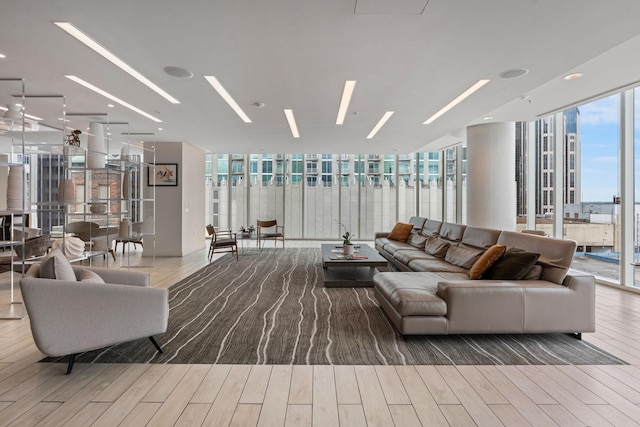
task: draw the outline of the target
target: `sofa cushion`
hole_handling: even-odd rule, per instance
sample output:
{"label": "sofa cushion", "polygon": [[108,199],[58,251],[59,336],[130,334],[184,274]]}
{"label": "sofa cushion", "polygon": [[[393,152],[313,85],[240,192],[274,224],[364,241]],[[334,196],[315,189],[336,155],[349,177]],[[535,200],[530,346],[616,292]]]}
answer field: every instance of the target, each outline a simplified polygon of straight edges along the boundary
{"label": "sofa cushion", "polygon": [[393,228],[387,237],[387,238],[391,240],[402,241],[406,241],[410,234],[413,228],[412,224],[403,223],[399,221]]}
{"label": "sofa cushion", "polygon": [[418,259],[437,259],[432,255],[428,254],[422,250],[415,248],[411,249],[404,249],[396,251],[393,254],[394,258],[403,264],[408,266],[411,261]]}
{"label": "sofa cushion", "polygon": [[445,261],[468,270],[469,270],[485,251],[479,249],[475,249],[455,246],[450,246],[447,251],[445,257]]}
{"label": "sofa cushion", "polygon": [[425,244],[425,251],[426,253],[440,258],[444,258],[450,245],[449,243],[435,237],[431,236],[427,240]]}
{"label": "sofa cushion", "polygon": [[462,224],[448,223],[443,223],[440,229],[439,234],[442,238],[456,242],[458,242],[462,239],[466,226]]}
{"label": "sofa cushion", "polygon": [[447,305],[442,299],[436,296],[437,284],[441,279],[437,274],[429,273],[418,273],[394,272],[392,273],[379,273],[374,276],[374,285],[376,289],[390,304],[401,316],[410,316],[414,315],[431,316],[441,316],[446,314],[447,310]]}
{"label": "sofa cushion", "polygon": [[506,245],[509,248],[521,248],[531,252],[541,254],[538,262],[542,267],[541,279],[550,281],[561,285],[571,265],[577,244],[575,241],[567,239],[558,239],[517,232],[507,231],[502,231],[497,243]]}
{"label": "sofa cushion", "polygon": [[384,250],[390,253],[393,253],[398,250],[415,249],[413,246],[408,243],[401,241],[390,240],[389,243],[385,244],[384,246]]}
{"label": "sofa cushion", "polygon": [[510,248],[486,273],[483,278],[501,280],[520,280],[524,278],[534,265],[540,256],[540,254],[530,252],[517,248]]}
{"label": "sofa cushion", "polygon": [[408,243],[415,248],[424,249],[427,238],[424,236],[418,233],[413,232],[415,233],[411,233],[411,234],[407,240],[407,244]]}
{"label": "sofa cushion", "polygon": [[98,274],[93,271],[83,268],[75,271],[77,271],[76,277],[79,282],[88,283],[96,283],[103,284],[106,282]]}
{"label": "sofa cushion", "polygon": [[529,271],[522,280],[538,280],[541,278],[543,269],[541,265],[539,264],[535,264]]}
{"label": "sofa cushion", "polygon": [[391,241],[386,237],[379,237],[375,239],[375,245],[376,249],[385,248],[383,247]]}
{"label": "sofa cushion", "polygon": [[432,259],[417,259],[410,261],[408,266],[412,271],[421,272],[441,272],[464,273],[468,278],[468,269],[463,268],[452,264],[440,258],[434,258]]}
{"label": "sofa cushion", "polygon": [[427,237],[437,235],[439,232],[443,222],[435,220],[429,219],[424,223],[424,225],[420,234]]}
{"label": "sofa cushion", "polygon": [[42,259],[40,267],[40,277],[43,278],[71,281],[76,281],[76,276],[71,265],[68,260],[59,249],[54,249]]}
{"label": "sofa cushion", "polygon": [[481,278],[484,273],[497,261],[502,257],[506,250],[506,246],[502,245],[493,245],[484,252],[472,266],[469,271],[469,278],[473,280]]}
{"label": "sofa cushion", "polygon": [[413,231],[415,232],[419,232],[422,228],[423,227],[426,220],[427,219],[423,217],[414,216],[410,217],[410,218],[408,222],[413,226]]}
{"label": "sofa cushion", "polygon": [[467,226],[464,231],[461,242],[462,244],[477,248],[488,248],[496,243],[500,235],[501,231],[499,230]]}

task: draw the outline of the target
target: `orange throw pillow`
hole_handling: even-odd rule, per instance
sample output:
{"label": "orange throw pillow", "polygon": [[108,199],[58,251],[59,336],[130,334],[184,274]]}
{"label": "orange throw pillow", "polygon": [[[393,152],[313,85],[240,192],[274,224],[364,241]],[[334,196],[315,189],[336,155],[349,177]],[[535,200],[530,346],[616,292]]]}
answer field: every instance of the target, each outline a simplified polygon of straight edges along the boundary
{"label": "orange throw pillow", "polygon": [[472,266],[469,271],[469,278],[473,280],[479,279],[492,265],[502,257],[506,250],[506,246],[502,245],[493,245],[484,252],[480,257]]}
{"label": "orange throw pillow", "polygon": [[410,234],[413,228],[412,224],[403,223],[399,221],[394,227],[387,237],[389,239],[399,241],[406,241]]}

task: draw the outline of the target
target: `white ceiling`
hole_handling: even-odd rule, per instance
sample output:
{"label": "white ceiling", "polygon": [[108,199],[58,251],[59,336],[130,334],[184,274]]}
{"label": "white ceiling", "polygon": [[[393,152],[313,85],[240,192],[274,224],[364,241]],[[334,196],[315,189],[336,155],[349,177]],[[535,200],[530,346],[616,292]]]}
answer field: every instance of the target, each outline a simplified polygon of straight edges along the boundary
{"label": "white ceiling", "polygon": [[[494,116],[494,121],[531,120],[544,113],[640,80],[640,1],[634,0],[348,0],[286,0],[254,1],[51,0],[3,2],[0,18],[0,67],[0,77],[23,77],[28,95],[65,95],[66,112],[91,116],[72,119],[70,126],[81,128],[92,120],[126,123],[112,126],[114,135],[128,132],[146,134],[131,138],[149,141],[186,141],[218,153],[355,153],[408,152],[436,147],[459,141],[467,125],[481,123],[484,116]],[[173,105],[53,25],[53,20],[72,23],[181,102]],[[107,108],[108,100],[64,78],[71,73],[162,119],[161,125],[120,106]],[[62,98],[27,98],[27,112],[45,118],[44,123],[60,127]],[[429,126],[421,123],[481,78],[492,81]],[[203,75],[215,75],[253,121],[245,124],[208,84]],[[335,125],[338,106],[345,80],[358,80],[344,125]],[[302,137],[292,138],[283,111],[286,107],[293,110]],[[180,66],[193,72],[194,78],[182,79],[165,74],[165,66]],[[0,81],[0,104],[9,103],[17,85]],[[386,111],[396,112],[372,140],[365,138]],[[518,79],[501,79],[499,73],[514,68],[527,68],[529,73]],[[573,70],[585,73],[581,80],[565,81],[562,77]],[[264,102],[264,108],[253,107],[254,102]],[[28,138],[48,138],[43,134]]]}

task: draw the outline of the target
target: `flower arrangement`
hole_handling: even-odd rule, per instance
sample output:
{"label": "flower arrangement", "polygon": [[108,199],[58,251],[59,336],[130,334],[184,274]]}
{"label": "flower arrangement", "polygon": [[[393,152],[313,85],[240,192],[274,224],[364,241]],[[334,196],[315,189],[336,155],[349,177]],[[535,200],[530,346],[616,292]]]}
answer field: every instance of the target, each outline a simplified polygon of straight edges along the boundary
{"label": "flower arrangement", "polygon": [[343,245],[350,245],[352,244],[351,241],[354,237],[355,239],[355,234],[353,234],[347,230],[345,226],[341,223],[339,223],[340,225],[343,229],[344,230],[344,234],[342,235],[343,241]]}

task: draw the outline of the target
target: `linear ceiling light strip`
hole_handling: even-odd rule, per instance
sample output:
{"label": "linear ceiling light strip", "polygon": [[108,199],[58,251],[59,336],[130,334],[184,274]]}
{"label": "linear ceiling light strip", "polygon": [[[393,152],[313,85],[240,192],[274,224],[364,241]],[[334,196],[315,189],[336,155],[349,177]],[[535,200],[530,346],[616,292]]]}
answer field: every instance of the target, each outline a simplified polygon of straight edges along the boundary
{"label": "linear ceiling light strip", "polygon": [[355,86],[356,82],[355,80],[346,80],[345,83],[341,100],[336,121],[336,125],[343,125],[344,121],[348,108]]}
{"label": "linear ceiling light strip", "polygon": [[387,121],[394,113],[393,111],[387,111],[378,122],[366,138],[368,139],[372,139]]}
{"label": "linear ceiling light strip", "polygon": [[179,104],[180,102],[123,61],[96,41],[69,22],[52,22],[57,26],[88,47],[136,79],[173,104]]}
{"label": "linear ceiling light strip", "polygon": [[139,114],[161,124],[162,120],[161,120],[130,104],[93,85],[81,79],[76,76],[70,75],[66,75],[65,77],[109,99]]}
{"label": "linear ceiling light strip", "polygon": [[440,110],[426,120],[423,124],[429,124],[431,123],[451,109],[468,97],[472,94],[490,81],[491,80],[480,80],[469,88],[448,104]]}
{"label": "linear ceiling light strip", "polygon": [[288,123],[292,134],[294,138],[299,138],[300,136],[295,119],[293,112],[291,109],[284,109],[284,113],[286,117]]}
{"label": "linear ceiling light strip", "polygon": [[210,84],[227,103],[245,123],[251,123],[251,120],[227,91],[221,84],[216,77],[212,76],[203,76]]}

